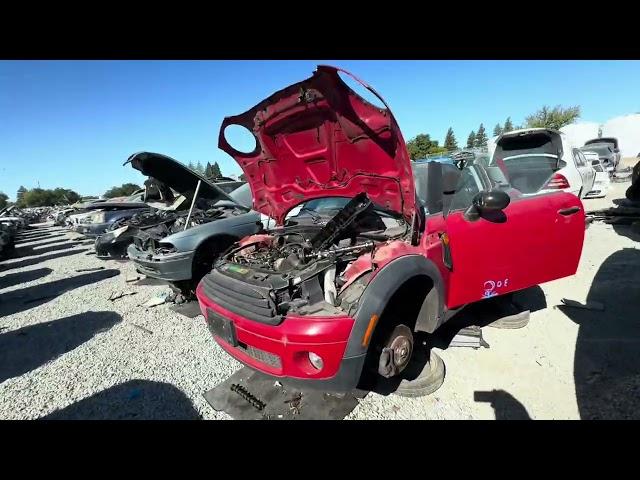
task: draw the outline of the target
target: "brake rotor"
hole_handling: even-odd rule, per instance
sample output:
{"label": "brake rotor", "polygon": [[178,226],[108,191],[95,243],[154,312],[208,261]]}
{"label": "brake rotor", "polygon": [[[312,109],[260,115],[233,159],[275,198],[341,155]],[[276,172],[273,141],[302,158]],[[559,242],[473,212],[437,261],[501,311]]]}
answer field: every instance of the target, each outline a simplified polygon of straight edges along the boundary
{"label": "brake rotor", "polygon": [[386,344],[382,352],[379,365],[379,373],[388,378],[396,375],[402,372],[406,367],[410,361],[413,350],[413,333],[406,325],[397,325],[389,336]]}

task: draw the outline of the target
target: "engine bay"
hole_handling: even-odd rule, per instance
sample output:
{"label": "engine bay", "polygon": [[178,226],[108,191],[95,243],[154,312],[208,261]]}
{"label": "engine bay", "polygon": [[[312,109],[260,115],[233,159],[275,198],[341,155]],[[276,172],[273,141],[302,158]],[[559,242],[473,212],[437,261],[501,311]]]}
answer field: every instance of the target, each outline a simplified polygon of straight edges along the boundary
{"label": "engine bay", "polygon": [[[364,255],[373,255],[378,245],[393,239],[407,237],[409,229],[402,217],[389,215],[376,209],[366,194],[362,193],[352,199],[334,216],[326,221],[313,211],[308,215],[303,213],[287,221],[284,226],[259,233],[242,241],[221,257],[205,284],[205,289],[210,288],[209,294],[222,304],[251,318],[264,320],[266,310],[260,310],[258,315],[252,316],[252,309],[248,306],[254,298],[264,298],[269,305],[271,317],[279,317],[292,312],[307,315],[331,315],[341,312],[340,291],[348,280],[348,271],[353,262]],[[222,275],[234,280],[230,284]]]}
{"label": "engine bay", "polygon": [[162,241],[165,237],[182,231],[190,228],[208,223],[215,220],[245,213],[244,209],[232,204],[217,205],[213,204],[209,205],[204,202],[198,202],[189,217],[189,211],[184,209],[180,210],[166,210],[158,209],[137,214],[123,222],[112,225],[112,231],[126,225],[129,229],[129,235],[133,237],[136,245],[143,250],[155,251],[161,249],[154,253],[172,253],[156,244]]}

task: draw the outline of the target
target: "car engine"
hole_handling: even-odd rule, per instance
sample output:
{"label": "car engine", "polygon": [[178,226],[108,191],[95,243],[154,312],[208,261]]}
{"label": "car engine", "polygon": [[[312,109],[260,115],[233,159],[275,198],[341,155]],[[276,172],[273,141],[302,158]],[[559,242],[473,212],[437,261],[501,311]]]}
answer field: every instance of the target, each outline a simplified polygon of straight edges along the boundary
{"label": "car engine", "polygon": [[216,264],[213,270],[203,281],[205,292],[225,308],[235,311],[255,320],[273,324],[279,323],[285,314],[294,312],[306,315],[334,315],[341,312],[341,300],[338,293],[347,280],[345,274],[352,263],[361,256],[374,252],[378,244],[390,240],[389,231],[395,233],[394,238],[407,234],[408,228],[401,218],[394,218],[392,223],[395,228],[389,230],[388,226],[374,210],[372,203],[363,192],[352,199],[330,220],[324,224],[315,217],[312,223],[290,222],[285,226],[257,234],[232,248]]}

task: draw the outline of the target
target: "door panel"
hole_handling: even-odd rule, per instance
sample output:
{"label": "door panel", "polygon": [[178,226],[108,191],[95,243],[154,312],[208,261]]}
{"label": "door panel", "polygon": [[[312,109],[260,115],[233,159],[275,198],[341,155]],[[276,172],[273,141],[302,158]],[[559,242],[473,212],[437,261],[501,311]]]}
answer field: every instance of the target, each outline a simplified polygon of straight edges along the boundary
{"label": "door panel", "polygon": [[[504,212],[506,220],[501,223],[492,222],[482,218],[472,223],[464,219],[462,211],[453,212],[445,219],[452,259],[452,270],[447,291],[447,307],[452,308],[493,296],[519,290],[575,273],[581,252],[584,235],[584,212],[581,202],[576,196],[562,192],[532,197],[514,198]],[[579,206],[578,212],[563,215],[558,211]]]}
{"label": "door panel", "polygon": [[572,150],[575,165],[580,176],[582,183],[582,197],[584,197],[588,192],[592,190],[595,177],[595,172],[588,163],[586,159],[581,151],[577,149]]}

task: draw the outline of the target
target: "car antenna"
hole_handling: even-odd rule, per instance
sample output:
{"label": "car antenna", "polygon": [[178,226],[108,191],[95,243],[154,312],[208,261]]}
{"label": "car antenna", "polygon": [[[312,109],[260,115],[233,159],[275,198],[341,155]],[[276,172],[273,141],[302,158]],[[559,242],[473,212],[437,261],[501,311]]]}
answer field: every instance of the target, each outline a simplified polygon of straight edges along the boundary
{"label": "car antenna", "polygon": [[201,181],[199,178],[196,188],[192,201],[191,205],[185,224],[184,231],[188,228],[189,222],[199,191],[201,185]]}

